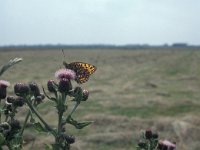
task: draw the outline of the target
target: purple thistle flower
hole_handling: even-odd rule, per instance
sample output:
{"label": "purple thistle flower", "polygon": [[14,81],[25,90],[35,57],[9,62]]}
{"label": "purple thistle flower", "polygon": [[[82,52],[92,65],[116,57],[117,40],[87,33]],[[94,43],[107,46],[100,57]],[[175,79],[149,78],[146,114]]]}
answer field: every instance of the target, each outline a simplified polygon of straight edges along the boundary
{"label": "purple thistle flower", "polygon": [[61,69],[55,72],[55,77],[60,80],[61,79],[65,78],[69,80],[74,80],[76,78],[76,74],[73,70],[69,69]]}
{"label": "purple thistle flower", "polygon": [[10,86],[10,83],[9,82],[4,80],[0,80],[0,86],[2,86],[6,87]]}
{"label": "purple thistle flower", "polygon": [[11,85],[10,84],[9,82],[4,80],[0,80],[0,99],[2,99],[6,98],[7,92],[6,88]]}
{"label": "purple thistle flower", "polygon": [[68,79],[64,78],[62,78],[59,83],[58,86],[58,90],[62,93],[68,93],[70,89],[71,91],[72,88],[71,83]]}
{"label": "purple thistle flower", "polygon": [[56,89],[54,88],[54,84],[56,84],[54,80],[49,80],[47,83],[47,85],[49,92],[56,92]]}
{"label": "purple thistle flower", "polygon": [[30,90],[29,86],[27,84],[21,83],[16,83],[14,86],[14,91],[17,96],[22,96],[22,97],[28,94],[29,94]]}
{"label": "purple thistle flower", "polygon": [[22,107],[24,105],[25,101],[26,100],[22,97],[17,97],[13,103],[14,106],[18,107]]}
{"label": "purple thistle flower", "polygon": [[158,149],[164,150],[163,149],[175,150],[176,148],[176,144],[173,143],[167,140],[163,140],[165,141],[160,141],[158,147]]}

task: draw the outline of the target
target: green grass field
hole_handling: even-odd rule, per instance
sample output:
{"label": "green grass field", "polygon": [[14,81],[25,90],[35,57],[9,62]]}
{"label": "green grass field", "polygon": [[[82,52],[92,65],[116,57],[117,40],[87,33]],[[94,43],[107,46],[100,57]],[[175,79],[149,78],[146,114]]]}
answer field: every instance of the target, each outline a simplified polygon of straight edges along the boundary
{"label": "green grass field", "polygon": [[[200,65],[200,51],[191,49],[179,50],[172,49],[164,50],[106,50],[65,50],[65,59],[63,56],[61,50],[36,50],[0,50],[0,66],[12,58],[18,57],[22,57],[23,61],[6,72],[0,79],[11,81],[11,87],[9,87],[9,94],[12,94],[12,89],[15,82],[27,82],[34,81],[46,88],[46,82],[50,79],[54,79],[54,75],[55,71],[62,67],[62,61],[70,62],[75,61],[81,61],[93,64],[97,67],[96,73],[92,75],[89,81],[81,86],[90,91],[90,96],[87,102],[82,103],[75,116],[78,120],[92,120],[95,122],[90,126],[78,131],[71,126],[67,126],[66,130],[70,133],[76,136],[76,142],[73,146],[72,150],[134,150],[135,146],[138,141],[141,130],[150,128],[159,133],[161,139],[168,139],[176,142],[179,150],[199,150],[200,146]],[[33,133],[33,129],[27,129],[25,133],[25,149],[30,149],[33,144],[35,149],[43,149],[44,143],[48,143],[52,141],[51,135]],[[39,107],[39,112],[45,116],[45,119],[53,125],[56,123],[56,111],[49,101],[47,100]],[[28,110],[20,110],[19,117],[22,120],[23,113]]]}

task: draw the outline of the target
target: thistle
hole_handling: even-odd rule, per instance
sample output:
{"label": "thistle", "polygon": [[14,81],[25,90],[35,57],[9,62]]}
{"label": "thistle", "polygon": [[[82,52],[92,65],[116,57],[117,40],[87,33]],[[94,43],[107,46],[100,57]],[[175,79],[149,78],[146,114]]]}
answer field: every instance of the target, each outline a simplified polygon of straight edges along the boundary
{"label": "thistle", "polygon": [[[89,91],[78,87],[73,88],[72,84],[73,80],[77,80],[77,71],[75,74],[75,71],[70,69],[60,69],[54,73],[57,80],[49,80],[47,83],[47,87],[49,94],[43,89],[44,95],[40,90],[39,86],[35,82],[25,83],[19,82],[14,85],[14,96],[7,96],[7,87],[11,84],[8,82],[0,79],[0,99],[5,100],[4,105],[1,109],[0,118],[0,150],[3,146],[7,146],[9,150],[21,150],[23,146],[23,134],[25,129],[28,122],[30,122],[35,129],[40,132],[44,132],[50,134],[55,138],[55,142],[50,145],[46,143],[46,149],[51,150],[70,150],[70,145],[75,142],[75,138],[70,132],[65,130],[65,126],[68,124],[73,125],[77,129],[81,129],[91,124],[91,121],[86,121],[80,122],[73,118],[73,114],[74,114],[78,107],[82,102],[87,100],[89,96]],[[58,116],[58,122],[57,127],[52,127],[49,122],[46,122],[42,115],[38,111],[38,105],[44,101],[45,97],[54,102],[57,110]],[[16,113],[18,113],[21,107],[26,105],[28,109],[24,121],[20,122],[16,119]],[[10,61],[5,65],[4,65],[0,71],[0,76],[9,68],[13,65],[23,60],[17,58]],[[75,104],[72,109],[68,109],[68,105],[70,102]],[[5,115],[3,123],[1,121],[1,114]]]}
{"label": "thistle", "polygon": [[137,146],[137,150],[174,150],[176,149],[176,145],[167,140],[160,140],[158,139],[159,137],[157,133],[153,133],[150,129],[145,130],[147,131],[142,131],[142,133],[140,141],[139,141]]}

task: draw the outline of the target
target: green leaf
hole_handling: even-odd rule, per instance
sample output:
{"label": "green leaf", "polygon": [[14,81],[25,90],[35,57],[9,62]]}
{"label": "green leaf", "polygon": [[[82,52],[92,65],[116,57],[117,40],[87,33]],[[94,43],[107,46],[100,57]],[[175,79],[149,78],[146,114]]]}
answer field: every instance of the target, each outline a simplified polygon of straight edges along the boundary
{"label": "green leaf", "polygon": [[3,134],[1,132],[0,134],[0,146],[2,146],[4,144],[5,140],[5,138]]}
{"label": "green leaf", "polygon": [[22,136],[18,135],[20,134],[15,134],[13,139],[11,141],[10,140],[8,144],[9,150],[21,150],[22,148],[23,139]]}
{"label": "green leaf", "polygon": [[53,150],[60,150],[61,146],[60,144],[52,144]]}
{"label": "green leaf", "polygon": [[0,113],[4,112],[6,110],[1,108],[0,109]]}
{"label": "green leaf", "polygon": [[12,59],[6,64],[1,67],[0,72],[0,76],[8,69],[14,65],[22,61],[22,58],[16,58]]}
{"label": "green leaf", "polygon": [[42,123],[36,122],[38,123],[34,123],[33,125],[35,129],[39,132],[47,132],[49,131],[45,129],[41,124]]}
{"label": "green leaf", "polygon": [[45,145],[45,150],[52,150],[51,146],[47,144],[43,144]]}
{"label": "green leaf", "polygon": [[91,124],[92,123],[94,122],[92,121],[87,121],[78,123],[77,124],[75,127],[78,129],[81,129]]}
{"label": "green leaf", "polygon": [[67,120],[67,124],[68,123],[74,126],[75,128],[80,129],[81,129],[91,124],[92,122],[93,124],[93,121],[89,121],[79,122],[75,120],[70,116],[68,116]]}

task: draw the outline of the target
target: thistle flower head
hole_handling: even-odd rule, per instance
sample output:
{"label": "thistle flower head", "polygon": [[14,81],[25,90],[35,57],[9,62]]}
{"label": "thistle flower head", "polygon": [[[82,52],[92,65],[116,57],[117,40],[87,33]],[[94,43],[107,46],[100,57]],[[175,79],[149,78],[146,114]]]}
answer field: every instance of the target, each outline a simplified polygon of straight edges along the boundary
{"label": "thistle flower head", "polygon": [[21,83],[16,83],[14,86],[14,91],[17,96],[23,96],[29,94],[30,90],[29,86],[27,84]]}
{"label": "thistle flower head", "polygon": [[17,130],[21,129],[21,126],[19,121],[17,120],[13,120],[10,122],[9,123],[11,127],[11,130]]}
{"label": "thistle flower head", "polygon": [[33,83],[29,83],[29,86],[31,91],[35,97],[40,96],[40,91],[38,85],[36,83],[32,82]]}
{"label": "thistle flower head", "polygon": [[175,150],[176,148],[176,144],[173,143],[167,140],[163,140],[165,141],[159,141],[158,149],[162,149],[160,150],[164,149]]}
{"label": "thistle flower head", "polygon": [[66,79],[67,78],[62,78],[59,83],[58,86],[58,90],[62,93],[68,93],[68,91],[72,89],[71,83],[70,80]]}
{"label": "thistle flower head", "polygon": [[6,105],[7,103],[8,105],[13,103],[15,101],[15,97],[11,96],[8,96],[6,101]]}
{"label": "thistle flower head", "polygon": [[73,70],[69,69],[61,69],[55,72],[55,77],[60,80],[61,79],[65,78],[69,80],[74,80],[76,78],[76,74]]}
{"label": "thistle flower head", "polygon": [[4,80],[0,80],[0,87],[6,87],[10,86],[10,83],[9,82]]}
{"label": "thistle flower head", "polygon": [[47,83],[47,87],[50,93],[51,92],[56,92],[56,90],[54,86],[54,84],[56,84],[54,80],[49,80]]}
{"label": "thistle flower head", "polygon": [[4,131],[2,132],[9,131],[11,130],[11,126],[6,122],[4,122],[0,124],[0,128],[1,132]]}
{"label": "thistle flower head", "polygon": [[6,89],[10,84],[8,81],[0,80],[0,99],[2,99],[6,98],[7,94],[7,90]]}
{"label": "thistle flower head", "polygon": [[139,141],[138,146],[142,149],[144,149],[146,147],[146,143],[143,141]]}
{"label": "thistle flower head", "polygon": [[152,137],[152,131],[149,129],[148,128],[145,132],[145,138],[147,139],[151,139]]}
{"label": "thistle flower head", "polygon": [[88,99],[89,95],[89,91],[84,89],[83,92],[83,94],[82,101],[86,101]]}
{"label": "thistle flower head", "polygon": [[13,103],[14,106],[18,107],[22,107],[24,105],[25,101],[26,100],[22,97],[17,97]]}
{"label": "thistle flower head", "polygon": [[159,135],[157,133],[153,133],[152,136],[153,139],[158,139]]}
{"label": "thistle flower head", "polygon": [[64,135],[64,137],[68,144],[73,144],[75,141],[75,137],[71,135]]}
{"label": "thistle flower head", "polygon": [[42,102],[45,98],[45,95],[43,93],[39,93],[41,94],[35,98],[36,103],[38,104]]}

